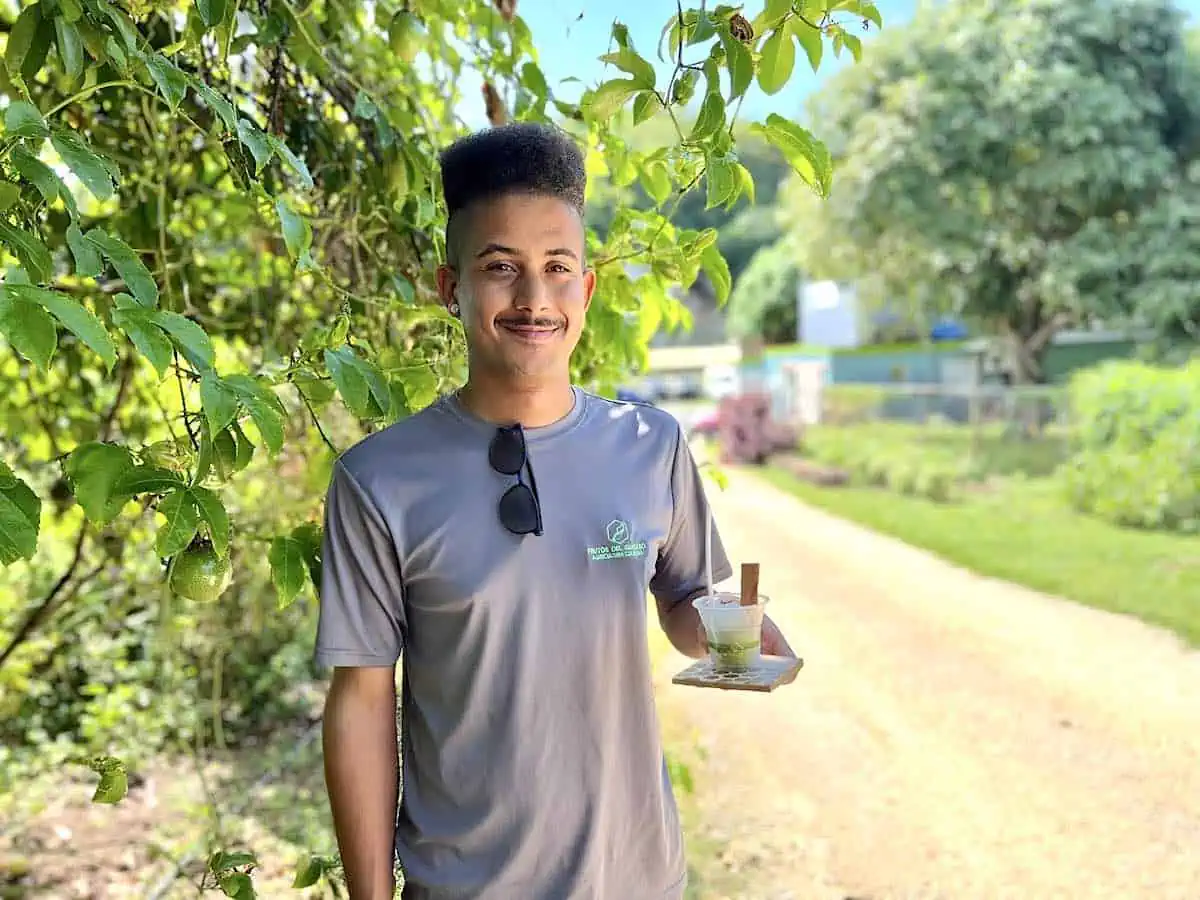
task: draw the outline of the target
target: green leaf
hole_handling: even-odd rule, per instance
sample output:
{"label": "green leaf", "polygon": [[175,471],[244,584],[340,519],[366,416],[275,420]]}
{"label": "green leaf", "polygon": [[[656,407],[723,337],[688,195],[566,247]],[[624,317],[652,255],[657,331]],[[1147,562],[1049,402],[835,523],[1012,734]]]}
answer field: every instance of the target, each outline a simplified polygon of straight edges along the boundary
{"label": "green leaf", "polygon": [[292,889],[306,889],[317,884],[324,872],[324,867],[320,857],[312,856],[299,862],[292,885]]}
{"label": "green leaf", "polygon": [[643,167],[639,174],[639,180],[644,190],[654,201],[656,205],[661,207],[671,195],[672,185],[668,169],[663,162],[656,160]]}
{"label": "green leaf", "polygon": [[249,149],[255,161],[255,175],[259,175],[265,166],[271,159],[274,153],[274,148],[266,135],[246,119],[239,119],[236,130],[240,141]]}
{"label": "green leaf", "polygon": [[49,364],[57,346],[57,330],[53,320],[43,307],[16,297],[6,291],[0,294],[0,333],[4,334],[14,349],[44,372],[48,370]]}
{"label": "green leaf", "polygon": [[[226,98],[203,82],[197,79],[192,79],[189,84],[204,104],[214,112],[228,131],[233,134],[237,131],[238,119],[236,109]],[[217,2],[224,2],[224,0],[217,0]]]}
{"label": "green leaf", "polygon": [[355,364],[356,358],[350,348],[344,347],[336,350],[324,350],[324,358],[329,372],[339,392],[350,411],[360,418],[369,418],[371,413],[370,404],[370,389],[365,376]]}
{"label": "green leaf", "polygon": [[753,124],[750,131],[763,137],[780,151],[796,173],[824,198],[828,196],[832,178],[832,163],[828,149],[807,130],[775,113],[771,113],[763,124]]}
{"label": "green leaf", "polygon": [[5,180],[0,180],[0,213],[4,212],[11,208],[20,200],[21,194],[21,190],[17,185]]}
{"label": "green leaf", "polygon": [[233,900],[255,900],[256,896],[252,881],[249,875],[242,873],[232,873],[219,876],[218,881],[220,888],[225,895]]}
{"label": "green leaf", "polygon": [[83,17],[83,9],[78,0],[59,0],[58,6],[61,14],[70,22],[77,22]]}
{"label": "green leaf", "polygon": [[21,559],[32,559],[35,554],[40,526],[41,501],[25,482],[15,477],[11,471],[4,463],[0,461],[0,565],[9,565]]}
{"label": "green leaf", "polygon": [[216,875],[222,874],[238,868],[257,865],[258,861],[254,853],[247,851],[218,851],[213,853],[208,862],[209,871]]}
{"label": "green leaf", "polygon": [[52,145],[63,161],[98,200],[105,201],[111,198],[115,192],[115,187],[111,172],[112,164],[104,160],[97,154],[75,133],[63,130],[56,130],[51,138]]}
{"label": "green leaf", "polygon": [[13,148],[10,159],[18,173],[37,188],[49,207],[61,197],[73,220],[78,220],[79,212],[74,196],[61,180],[56,172],[22,146]]}
{"label": "green leaf", "polygon": [[705,177],[706,181],[706,210],[728,203],[731,199],[736,199],[737,179],[736,172],[731,162],[724,158],[716,157],[710,157],[706,167]]}
{"label": "green leaf", "polygon": [[161,493],[186,489],[187,485],[177,473],[154,466],[140,464],[122,475],[113,487],[114,496],[119,494],[130,497],[145,493]]}
{"label": "green leaf", "polygon": [[120,759],[109,756],[99,756],[89,760],[88,765],[90,769],[100,775],[100,780],[92,798],[92,802],[106,804],[116,804],[127,795],[128,785],[126,767]]}
{"label": "green leaf", "polygon": [[416,412],[426,407],[436,399],[438,390],[438,380],[435,374],[427,367],[422,366],[411,368],[405,371],[401,378],[408,408],[410,412]]}
{"label": "green leaf", "polygon": [[188,84],[188,80],[184,73],[165,57],[159,53],[150,53],[145,56],[145,62],[152,79],[167,102],[172,111],[176,110],[186,94]]}
{"label": "green leaf", "polygon": [[856,36],[848,32],[843,31],[839,35],[841,41],[850,51],[856,62],[861,62],[862,58],[862,44],[860,39]]}
{"label": "green leaf", "polygon": [[288,606],[304,586],[306,571],[304,547],[297,541],[289,537],[276,537],[272,542],[269,550],[268,559],[271,568],[272,580],[279,595],[279,608]]}
{"label": "green leaf", "polygon": [[224,21],[227,10],[226,0],[196,0],[196,8],[201,18],[206,25],[211,28]]}
{"label": "green leaf", "polygon": [[239,406],[237,394],[217,376],[215,371],[210,370],[202,376],[200,386],[201,403],[212,434],[217,435],[224,431],[236,418]]}
{"label": "green leaf", "polygon": [[656,111],[661,107],[657,95],[654,91],[644,91],[637,95],[633,107],[633,122],[635,126],[642,123],[652,117]]}
{"label": "green leaf", "polygon": [[158,287],[149,270],[134,251],[120,238],[109,234],[97,227],[90,230],[85,236],[87,240],[101,251],[108,259],[129,290],[141,305],[148,307],[156,307],[158,300]]}
{"label": "green leaf", "polygon": [[134,346],[153,366],[161,379],[165,375],[173,360],[172,344],[153,318],[153,312],[142,307],[126,294],[120,294],[115,297],[117,305],[113,312],[113,323],[124,332]]}
{"label": "green leaf", "polygon": [[31,103],[19,99],[10,103],[4,114],[4,125],[6,133],[23,138],[44,138],[49,134],[49,130],[39,110]]}
{"label": "green leaf", "polygon": [[139,34],[135,26],[125,13],[110,3],[101,1],[99,5],[102,12],[112,21],[124,44],[125,49],[131,52],[137,51]]}
{"label": "green leaf", "polygon": [[257,398],[244,398],[242,402],[272,455],[278,454],[282,449],[284,441],[284,435],[282,417],[274,407]]}
{"label": "green leaf", "polygon": [[652,90],[656,84],[656,74],[653,66],[630,47],[622,47],[617,52],[605,54],[600,57],[600,61],[611,65],[632,76],[632,81],[638,88]]}
{"label": "green leaf", "polygon": [[86,240],[78,225],[73,223],[66,228],[66,239],[75,261],[75,273],[81,277],[95,277],[101,275],[103,268],[103,260],[95,246]]}
{"label": "green leaf", "polygon": [[743,43],[734,37],[729,31],[728,25],[724,25],[721,30],[721,40],[726,52],[726,65],[730,75],[730,101],[735,100],[743,96],[753,82],[754,76],[754,62],[750,52]]}
{"label": "green leaf", "polygon": [[795,49],[789,30],[786,27],[774,30],[763,45],[758,72],[758,82],[761,89],[768,95],[776,94],[785,86],[793,71],[795,60]]}
{"label": "green leaf", "polygon": [[798,18],[790,20],[788,25],[797,40],[804,49],[813,70],[817,71],[822,60],[824,43],[823,38],[823,32]]}
{"label": "green leaf", "polygon": [[25,82],[32,81],[44,66],[48,52],[54,40],[55,32],[53,18],[43,17],[38,22],[34,34],[33,41],[21,65],[20,76]]}
{"label": "green leaf", "polygon": [[293,529],[291,537],[301,545],[311,581],[316,586],[321,584],[323,535],[321,527],[312,523],[305,523]]}
{"label": "green leaf", "polygon": [[41,21],[41,8],[38,2],[22,8],[8,35],[5,51],[5,64],[11,78],[21,77],[26,58],[33,46]]}
{"label": "green leaf", "polygon": [[41,239],[12,225],[8,222],[0,219],[0,241],[8,247],[18,258],[34,282],[45,282],[50,280],[53,274],[53,262],[50,252]]}
{"label": "green leaf", "polygon": [[546,98],[549,94],[549,88],[542,71],[536,63],[531,61],[524,64],[521,71],[521,81],[524,86],[540,98]]}
{"label": "green leaf", "polygon": [[5,284],[4,291],[10,295],[28,302],[39,304],[52,314],[61,324],[101,357],[110,372],[116,361],[116,348],[105,327],[93,313],[78,302],[62,294],[30,286]]}
{"label": "green leaf", "polygon": [[284,240],[290,256],[295,260],[299,259],[310,250],[312,241],[312,230],[308,221],[291,209],[285,198],[279,197],[276,201],[276,211],[279,216]]}
{"label": "green leaf", "polygon": [[133,469],[134,463],[131,453],[124,447],[109,443],[90,442],[81,445],[72,451],[65,464],[66,473],[77,501],[90,521],[97,524],[108,524],[118,515],[128,496],[116,494],[115,489],[123,476]]}
{"label": "green leaf", "polygon": [[273,135],[266,135],[272,147],[279,156],[300,178],[306,188],[312,189],[315,183],[306,163],[289,148],[284,141]]}
{"label": "green leaf", "polygon": [[723,257],[717,244],[713,243],[704,250],[702,256],[702,267],[713,286],[719,305],[724,305],[730,294],[732,287],[732,279],[727,261]]}
{"label": "green leaf", "polygon": [[201,370],[210,369],[213,365],[215,357],[210,338],[200,325],[178,313],[163,310],[159,310],[153,313],[153,319],[173,340],[179,349],[193,366]]}
{"label": "green leaf", "polygon": [[185,549],[196,535],[200,522],[200,515],[193,498],[187,487],[167,493],[157,505],[157,511],[165,517],[165,522],[158,532],[156,540],[156,553],[161,557],[169,557]]}
{"label": "green leaf", "polygon": [[68,83],[74,85],[83,73],[84,61],[84,50],[80,32],[74,22],[64,16],[57,16],[54,20],[56,47]]}
{"label": "green leaf", "polygon": [[220,555],[224,556],[228,549],[229,543],[230,526],[227,511],[216,493],[201,486],[193,486],[188,490],[202,518],[207,524],[214,549]]}
{"label": "green leaf", "polygon": [[710,92],[705,96],[693,127],[690,137],[692,141],[702,141],[714,135],[724,127],[725,121],[725,102],[718,92]]}
{"label": "green leaf", "polygon": [[642,89],[635,79],[615,79],[602,84],[584,98],[583,107],[594,121],[605,121],[612,118],[632,96]]}

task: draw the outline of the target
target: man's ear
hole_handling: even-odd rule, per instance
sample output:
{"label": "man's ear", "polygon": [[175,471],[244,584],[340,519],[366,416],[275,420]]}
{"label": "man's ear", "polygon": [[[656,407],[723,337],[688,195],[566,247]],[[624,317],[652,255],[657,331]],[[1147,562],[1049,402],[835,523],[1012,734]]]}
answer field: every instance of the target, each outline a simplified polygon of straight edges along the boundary
{"label": "man's ear", "polygon": [[456,315],[460,312],[457,297],[457,290],[459,281],[457,271],[448,264],[443,264],[437,268],[437,286],[439,297],[442,303],[452,315]]}
{"label": "man's ear", "polygon": [[596,285],[596,274],[594,269],[589,268],[584,271],[583,275],[585,295],[585,312],[589,309],[592,301]]}

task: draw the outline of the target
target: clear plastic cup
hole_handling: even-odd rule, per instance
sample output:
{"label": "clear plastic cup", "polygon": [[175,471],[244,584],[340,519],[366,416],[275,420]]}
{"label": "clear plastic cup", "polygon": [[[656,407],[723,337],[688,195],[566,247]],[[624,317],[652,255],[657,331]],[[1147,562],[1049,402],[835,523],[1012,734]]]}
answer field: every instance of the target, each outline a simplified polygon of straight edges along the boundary
{"label": "clear plastic cup", "polygon": [[740,592],[717,592],[696,598],[691,602],[699,614],[706,633],[710,658],[717,672],[742,672],[754,666],[761,657],[761,636],[763,609],[769,598],[759,593],[757,605],[742,607]]}

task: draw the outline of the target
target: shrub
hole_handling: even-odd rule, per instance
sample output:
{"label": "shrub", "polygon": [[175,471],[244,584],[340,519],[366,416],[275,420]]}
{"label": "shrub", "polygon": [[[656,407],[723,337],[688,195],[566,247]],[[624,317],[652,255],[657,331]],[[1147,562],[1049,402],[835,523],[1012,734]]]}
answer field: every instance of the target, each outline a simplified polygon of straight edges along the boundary
{"label": "shrub", "polygon": [[1065,495],[1076,508],[1115,523],[1132,527],[1194,531],[1200,528],[1200,359],[1180,368],[1161,368],[1134,361],[1111,362],[1076,374],[1070,386],[1073,456],[1059,472]]}

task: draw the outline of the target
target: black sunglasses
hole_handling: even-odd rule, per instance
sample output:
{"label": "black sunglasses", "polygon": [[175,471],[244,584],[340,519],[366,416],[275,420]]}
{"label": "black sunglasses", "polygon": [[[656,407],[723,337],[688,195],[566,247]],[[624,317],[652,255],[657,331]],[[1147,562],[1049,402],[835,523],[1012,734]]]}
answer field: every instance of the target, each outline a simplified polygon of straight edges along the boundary
{"label": "black sunglasses", "polygon": [[[500,474],[518,477],[518,482],[507,489],[500,499],[498,507],[500,521],[506,529],[517,535],[542,535],[542,516],[533,473],[522,428],[518,425],[499,427],[490,444],[488,453],[489,463],[493,470]],[[528,468],[530,484],[526,485],[520,478],[522,471]]]}

